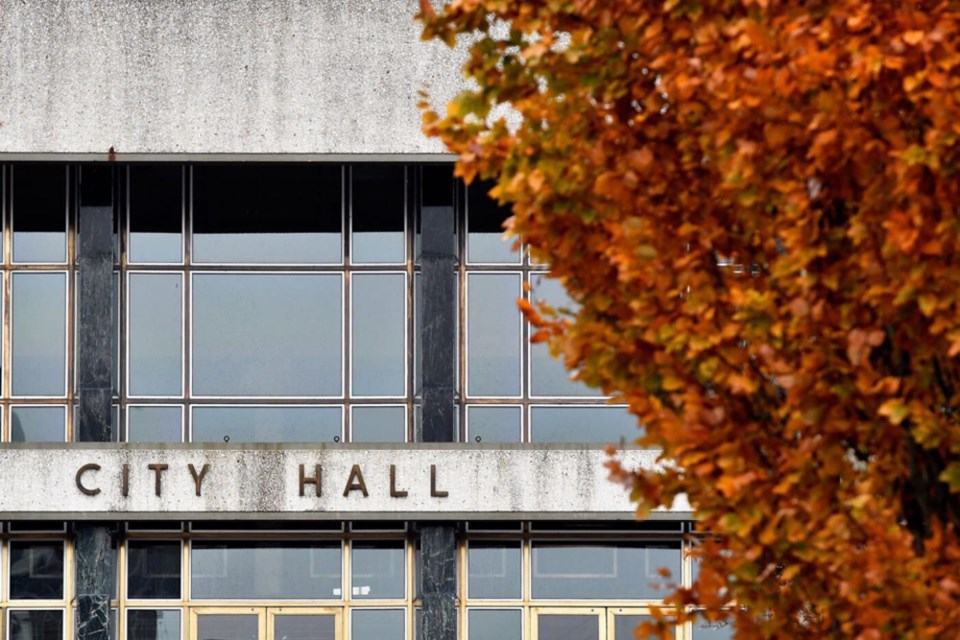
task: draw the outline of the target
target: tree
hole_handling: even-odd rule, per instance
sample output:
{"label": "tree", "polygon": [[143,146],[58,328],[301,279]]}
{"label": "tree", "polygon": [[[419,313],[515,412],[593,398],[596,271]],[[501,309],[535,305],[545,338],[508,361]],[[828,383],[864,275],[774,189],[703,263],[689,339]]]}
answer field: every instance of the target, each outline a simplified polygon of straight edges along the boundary
{"label": "tree", "polygon": [[[452,43],[469,33],[465,72],[475,85],[448,104],[446,115],[425,111],[425,129],[458,154],[458,175],[497,179],[491,194],[514,208],[508,227],[560,279],[580,306],[575,316],[527,306],[528,317],[577,377],[626,401],[644,427],[639,443],[661,448],[665,469],[659,474],[613,468],[613,477],[631,486],[640,517],[686,493],[704,532],[699,580],[668,599],[674,617],[735,618],[738,637],[960,637],[960,386],[960,1],[828,0],[454,0],[437,12],[422,1],[424,36]],[[498,117],[504,106],[521,118]]]}

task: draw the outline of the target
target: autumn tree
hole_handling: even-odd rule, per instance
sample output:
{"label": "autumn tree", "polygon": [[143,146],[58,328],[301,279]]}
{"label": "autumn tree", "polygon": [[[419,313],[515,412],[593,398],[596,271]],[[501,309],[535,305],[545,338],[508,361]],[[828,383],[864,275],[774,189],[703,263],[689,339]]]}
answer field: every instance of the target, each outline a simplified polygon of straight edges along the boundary
{"label": "autumn tree", "polygon": [[955,0],[454,0],[435,12],[422,2],[424,36],[454,44],[459,35],[469,54],[464,68],[472,87],[450,103],[444,115],[425,111],[425,128],[459,155],[458,174],[496,179],[492,195],[514,208],[508,227],[563,283],[580,306],[572,317],[528,308],[539,334],[580,379],[626,401],[643,426],[641,445],[661,448],[665,469],[659,474],[615,469],[615,477],[631,486],[640,517],[686,493],[704,533],[698,581],[671,596],[672,615],[735,619],[738,638],[960,638],[960,361],[960,3]]}

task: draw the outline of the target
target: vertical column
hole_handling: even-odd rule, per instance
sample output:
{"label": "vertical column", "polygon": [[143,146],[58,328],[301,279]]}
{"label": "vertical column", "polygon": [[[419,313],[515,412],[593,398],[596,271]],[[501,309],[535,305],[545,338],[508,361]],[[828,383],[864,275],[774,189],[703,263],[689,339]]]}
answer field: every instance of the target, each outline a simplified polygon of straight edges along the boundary
{"label": "vertical column", "polygon": [[[419,184],[415,183],[421,194],[420,287],[416,328],[420,362],[418,383],[421,403],[421,416],[416,437],[421,442],[452,442],[456,440],[455,362],[457,314],[454,185],[451,166],[421,168]],[[420,527],[420,596],[422,607],[417,633],[418,640],[455,640],[457,630],[456,607],[457,547],[455,524],[430,522]]]}
{"label": "vertical column", "polygon": [[[114,439],[111,430],[111,377],[113,362],[111,309],[113,304],[113,165],[97,165],[81,167],[79,195],[78,295],[77,366],[78,408],[75,419],[75,440],[85,442],[107,442]],[[114,569],[109,528],[101,523],[82,523],[75,526],[76,598],[77,614],[75,636],[76,640],[106,640],[110,639],[109,616],[112,580],[111,573]]]}

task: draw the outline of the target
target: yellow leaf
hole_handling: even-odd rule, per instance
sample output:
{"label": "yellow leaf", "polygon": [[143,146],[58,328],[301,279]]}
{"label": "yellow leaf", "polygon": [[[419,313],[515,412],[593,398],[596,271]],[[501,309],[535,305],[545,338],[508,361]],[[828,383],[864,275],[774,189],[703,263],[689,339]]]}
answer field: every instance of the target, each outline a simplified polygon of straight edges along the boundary
{"label": "yellow leaf", "polygon": [[925,35],[924,32],[917,30],[912,30],[904,33],[902,37],[904,42],[910,45],[916,45],[923,41]]}
{"label": "yellow leaf", "polygon": [[879,415],[887,417],[891,424],[898,425],[909,415],[909,409],[898,399],[890,399],[883,403],[878,410]]}

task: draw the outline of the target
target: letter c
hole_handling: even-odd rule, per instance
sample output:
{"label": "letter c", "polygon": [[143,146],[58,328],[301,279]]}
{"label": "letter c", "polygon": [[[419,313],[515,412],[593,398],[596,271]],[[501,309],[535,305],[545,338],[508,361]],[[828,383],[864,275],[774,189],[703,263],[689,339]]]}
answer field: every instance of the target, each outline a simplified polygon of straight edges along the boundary
{"label": "letter c", "polygon": [[101,469],[100,465],[93,463],[83,465],[79,468],[76,474],[76,484],[78,489],[84,494],[90,496],[95,496],[102,492],[100,488],[96,488],[90,489],[83,485],[83,475],[90,471],[98,471]]}

